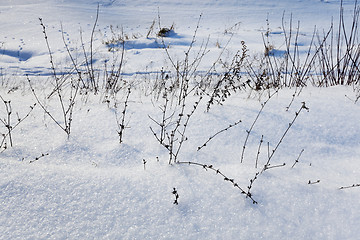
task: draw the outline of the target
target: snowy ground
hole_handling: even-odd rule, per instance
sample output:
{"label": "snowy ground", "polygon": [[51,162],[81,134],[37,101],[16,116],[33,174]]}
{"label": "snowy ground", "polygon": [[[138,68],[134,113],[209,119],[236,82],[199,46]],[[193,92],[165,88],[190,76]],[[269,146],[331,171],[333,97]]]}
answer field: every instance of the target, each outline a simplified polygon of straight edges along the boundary
{"label": "snowy ground", "polygon": [[[100,10],[94,44],[96,66],[102,68],[105,59],[113,57],[103,43],[112,37],[110,26],[120,33],[121,29],[131,38],[127,41],[123,76],[128,81],[133,81],[135,86],[129,97],[123,143],[119,144],[118,123],[126,97],[125,89],[107,102],[102,92],[97,95],[79,95],[75,105],[70,138],[44,112],[39,105],[12,132],[13,147],[9,147],[0,153],[0,239],[358,239],[360,219],[358,203],[360,188],[338,189],[359,183],[360,130],[358,124],[360,117],[359,103],[354,104],[355,94],[351,87],[338,86],[329,88],[306,87],[292,102],[293,89],[282,89],[269,100],[250,134],[242,163],[241,156],[246,134],[266,99],[266,91],[260,99],[257,93],[245,91],[232,96],[221,106],[215,105],[207,112],[205,98],[189,121],[184,144],[179,154],[179,161],[190,161],[213,166],[246,190],[256,173],[260,172],[267,160],[267,142],[273,150],[304,102],[310,111],[303,109],[271,159],[272,166],[286,164],[282,167],[269,169],[258,176],[251,189],[256,205],[223,177],[210,169],[186,164],[168,164],[168,152],[157,142],[150,129],[159,127],[151,119],[161,120],[160,101],[149,91],[154,76],[163,69],[172,69],[155,31],[145,38],[152,23],[160,14],[162,26],[169,27],[174,24],[176,33],[165,40],[173,59],[183,59],[201,15],[195,50],[210,36],[208,47],[209,52],[197,70],[206,71],[223,51],[222,59],[228,60],[238,49],[243,39],[252,53],[262,53],[264,49],[261,34],[267,30],[267,17],[270,24],[270,39],[277,49],[284,47],[281,20],[284,11],[288,23],[291,12],[295,22],[301,20],[301,43],[306,47],[311,38],[314,27],[327,29],[333,16],[336,22],[339,6],[338,1],[299,0],[264,1],[192,1],[109,1],[100,1]],[[49,55],[38,17],[43,19],[57,70],[66,72],[71,64],[62,40],[61,25],[63,29],[65,40],[81,60],[82,52],[79,32],[83,31],[84,43],[88,48],[92,29],[96,16],[97,1],[71,0],[5,0],[0,3],[0,71],[1,95],[6,101],[11,100],[12,112],[12,124],[27,114],[35,101],[24,76],[28,74],[41,100],[56,119],[62,119],[58,98],[45,99],[52,90]],[[240,120],[242,122],[217,136],[199,151],[196,150],[214,134]],[[0,117],[6,121],[7,115],[5,105],[0,101]],[[185,113],[189,113],[198,97],[191,96]],[[354,1],[344,1],[347,17],[351,11]],[[260,140],[263,135],[263,140],[256,169],[255,164]],[[175,187],[179,196],[178,205],[173,204],[176,197],[172,192]],[[7,130],[2,123],[1,134]],[[294,164],[301,152],[298,162]]]}

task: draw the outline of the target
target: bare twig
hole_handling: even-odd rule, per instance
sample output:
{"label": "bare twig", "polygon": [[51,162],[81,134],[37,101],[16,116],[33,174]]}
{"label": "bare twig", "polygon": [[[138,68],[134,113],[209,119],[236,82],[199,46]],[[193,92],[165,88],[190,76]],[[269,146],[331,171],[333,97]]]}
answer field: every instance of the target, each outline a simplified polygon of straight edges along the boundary
{"label": "bare twig", "polygon": [[10,99],[9,101],[5,100],[0,94],[0,99],[4,104],[6,113],[6,117],[4,118],[0,118],[0,121],[4,126],[7,130],[7,133],[3,133],[2,135],[2,139],[0,143],[0,148],[3,148],[3,150],[7,149],[6,139],[8,138],[10,143],[10,147],[13,147],[13,140],[12,133],[15,128],[28,117],[33,110],[36,105],[37,104],[33,104],[30,108],[29,112],[24,116],[22,117],[21,118],[17,112],[17,118],[15,123],[13,125],[13,116],[12,118],[13,111]]}
{"label": "bare twig", "polygon": [[[120,145],[123,141],[123,136],[125,128],[126,128],[125,123],[125,118],[128,105],[129,97],[131,92],[131,88],[129,86],[128,90],[124,104],[124,107],[122,111],[121,120],[117,119],[119,118],[117,116],[116,119],[118,127],[118,131],[119,139]],[[115,113],[117,114],[117,110]]]}
{"label": "bare twig", "polygon": [[89,71],[90,77],[90,79],[92,83],[95,93],[98,91],[98,87],[96,83],[95,78],[93,64],[93,48],[94,34],[96,27],[99,15],[99,3],[98,3],[96,15],[95,21],[93,27],[91,34],[90,43],[90,70],[92,71]]}
{"label": "bare twig", "polygon": [[347,189],[351,188],[360,187],[360,184],[353,184],[353,185],[341,187],[339,188],[340,190]]}
{"label": "bare twig", "polygon": [[175,200],[174,200],[173,204],[178,205],[179,194],[178,193],[176,189],[177,188],[173,188],[172,194],[175,196]]}
{"label": "bare twig", "polygon": [[258,162],[258,160],[260,153],[261,146],[263,142],[263,137],[264,137],[262,134],[258,149],[256,157],[255,166],[255,168],[257,168]]}
{"label": "bare twig", "polygon": [[210,137],[208,139],[204,144],[199,147],[198,147],[197,151],[201,150],[204,147],[214,138],[218,135],[226,131],[242,122],[242,120],[240,120],[238,121],[233,124],[231,124],[227,127],[219,131]]}
{"label": "bare twig", "polygon": [[309,110],[308,106],[307,108],[304,101],[303,103],[302,101],[302,105],[299,110],[300,111],[295,112],[295,116],[292,121],[293,122],[290,122],[287,128],[281,137],[279,141],[275,147],[272,151],[269,157],[268,158],[267,163],[265,164],[263,169],[262,172],[266,171],[269,167],[270,165],[270,161],[274,155],[280,145],[290,129],[293,125],[296,120],[303,109]]}
{"label": "bare twig", "polygon": [[304,151],[304,149],[302,149],[299,155],[295,161],[291,168],[295,168],[293,167],[298,163],[301,156]]}
{"label": "bare twig", "polygon": [[36,161],[37,161],[42,158],[49,155],[49,153],[44,154],[43,152],[39,157],[37,157],[33,160],[29,161],[30,164],[35,162]]}
{"label": "bare twig", "polygon": [[320,180],[313,181],[309,180],[308,183],[309,185],[316,184],[320,183]]}
{"label": "bare twig", "polygon": [[245,150],[248,140],[248,139],[253,128],[254,128],[255,124],[257,121],[264,108],[271,98],[277,93],[278,93],[278,90],[275,91],[275,92],[270,95],[266,101],[261,104],[261,107],[250,128],[251,129],[247,130],[246,131],[247,134],[243,145],[241,157],[241,161],[240,161],[242,164],[244,157]]}
{"label": "bare twig", "polygon": [[199,166],[203,168],[205,170],[211,170],[215,172],[217,174],[223,177],[224,181],[230,182],[234,187],[240,190],[241,194],[243,194],[248,198],[252,200],[253,204],[257,204],[257,201],[255,201],[251,193],[249,188],[247,192],[236,183],[235,180],[228,177],[218,169],[214,168],[213,165],[208,165],[190,161],[186,162],[178,161],[177,164],[186,164],[190,165]]}

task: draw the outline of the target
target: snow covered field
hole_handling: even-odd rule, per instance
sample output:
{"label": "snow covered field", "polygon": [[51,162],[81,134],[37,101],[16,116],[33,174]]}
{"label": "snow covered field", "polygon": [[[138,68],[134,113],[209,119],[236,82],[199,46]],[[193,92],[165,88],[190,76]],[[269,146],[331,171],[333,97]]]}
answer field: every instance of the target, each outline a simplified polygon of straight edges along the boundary
{"label": "snow covered field", "polygon": [[[246,89],[233,94],[221,105],[213,104],[208,112],[207,106],[210,96],[205,94],[199,103],[199,96],[192,94],[187,95],[183,114],[176,97],[168,97],[167,126],[169,131],[164,140],[171,138],[171,130],[177,127],[177,120],[181,118],[181,126],[173,133],[176,137],[174,144],[175,150],[181,144],[175,160],[186,163],[169,164],[169,151],[155,138],[160,136],[165,102],[158,86],[174,68],[171,64],[184,60],[197,28],[195,41],[189,55],[190,62],[206,44],[206,54],[196,69],[195,78],[205,75],[215,61],[229,62],[245,41],[250,56],[264,55],[263,34],[269,36],[269,43],[281,52],[285,47],[282,20],[283,14],[287,27],[292,16],[294,26],[300,21],[299,42],[300,53],[304,53],[310,44],[315,24],[320,31],[329,28],[333,17],[336,26],[339,13],[339,1],[302,0],[260,1],[215,0],[203,1],[85,0],[3,0],[0,4],[0,96],[4,99],[0,103],[1,132],[5,137],[0,146],[0,239],[358,239],[360,219],[359,197],[360,149],[360,107],[353,86],[314,87],[273,89],[260,91]],[[84,61],[83,43],[87,55],[92,43],[95,72],[100,73],[99,84],[103,83],[105,64],[118,63],[121,51],[109,51],[109,46],[122,49],[122,45],[115,41],[112,46],[105,43],[117,38],[125,39],[120,91],[115,94],[107,93],[102,87],[97,94],[80,90],[74,95],[75,88],[68,84],[63,85],[61,92],[63,100],[59,100],[58,91],[51,95],[56,84],[48,50],[39,17],[44,24],[56,75],[76,78],[73,62],[83,70],[88,66]],[[344,2],[344,20],[351,19],[354,0]],[[160,17],[160,27],[175,28],[163,41],[157,35]],[[63,112],[61,102],[70,107],[71,117]],[[75,60],[71,60],[65,46],[68,46]],[[270,165],[262,171],[270,156]],[[92,28],[97,23],[91,42]],[[222,74],[218,66],[215,76]],[[164,44],[168,46],[168,52],[163,49]],[[99,14],[96,22],[98,1]],[[123,133],[121,144],[119,133]],[[126,92],[131,85],[130,95]]]}

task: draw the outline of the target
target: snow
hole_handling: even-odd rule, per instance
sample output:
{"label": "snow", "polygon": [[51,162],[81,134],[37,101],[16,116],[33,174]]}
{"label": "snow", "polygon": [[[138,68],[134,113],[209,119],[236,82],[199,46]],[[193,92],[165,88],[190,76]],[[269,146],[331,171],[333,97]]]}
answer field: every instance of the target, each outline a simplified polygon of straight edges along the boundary
{"label": "snow", "polygon": [[[338,189],[359,183],[360,129],[357,122],[360,117],[359,104],[355,103],[356,95],[351,86],[337,86],[326,88],[306,87],[292,100],[295,88],[279,90],[267,103],[249,136],[241,164],[241,155],[246,135],[268,94],[246,90],[233,95],[222,105],[213,105],[208,113],[204,98],[190,119],[186,133],[188,140],[184,142],[178,157],[178,161],[204,163],[207,167],[185,164],[168,164],[169,156],[165,148],[159,144],[149,127],[158,132],[160,127],[152,120],[160,121],[162,112],[159,108],[165,102],[151,90],[162,69],[169,72],[173,68],[162,45],[168,46],[168,52],[174,60],[183,60],[199,23],[191,58],[208,42],[206,54],[198,68],[199,73],[205,73],[218,58],[230,60],[244,40],[251,54],[264,53],[262,34],[267,31],[267,18],[270,25],[270,40],[280,54],[283,46],[282,15],[288,25],[292,14],[293,22],[300,21],[300,42],[307,48],[315,26],[319,29],[327,29],[332,21],[337,22],[339,1],[298,0],[260,1],[202,1],[184,0],[180,1],[52,0],[5,0],[0,3],[0,85],[0,96],[12,103],[12,124],[16,123],[17,113],[20,118],[30,113],[12,132],[13,146],[0,150],[0,239],[358,239],[360,216],[359,200],[360,188]],[[38,17],[43,20],[57,71],[66,73],[72,66],[62,39],[62,30],[66,42],[74,51],[77,61],[82,61],[80,31],[85,45],[89,49],[91,32],[95,21],[98,2],[100,6],[94,41],[94,66],[102,70],[105,60],[117,56],[104,43],[113,37],[111,27],[117,35],[122,32],[130,37],[125,43],[125,60],[122,73],[125,80],[132,83],[134,87],[130,94],[125,119],[123,143],[119,144],[118,125],[128,90],[123,89],[113,99],[101,91],[97,95],[80,93],[76,99],[70,138],[37,104],[31,112],[29,107],[37,102],[25,78],[27,74],[39,98],[60,124],[64,124],[59,101],[56,97],[46,98],[53,89],[49,55]],[[258,176],[251,189],[255,204],[230,182],[212,169],[218,169],[245,190],[267,161],[268,149],[273,150],[302,106],[304,101],[309,111],[303,108],[271,159],[271,166],[286,165],[266,170]],[[159,17],[163,27],[174,25],[174,33],[162,42],[156,35]],[[198,151],[196,150],[213,135],[240,120],[239,124],[219,134]],[[189,96],[185,112],[190,112],[199,96]],[[354,1],[344,1],[346,17],[350,17]],[[6,121],[7,115],[5,105],[0,101],[0,118]],[[175,196],[172,192],[175,187],[179,195],[178,205],[174,204]],[[255,162],[262,135],[263,139],[256,169]],[[153,20],[155,30],[146,38]],[[1,123],[0,133],[6,133],[6,127]]]}

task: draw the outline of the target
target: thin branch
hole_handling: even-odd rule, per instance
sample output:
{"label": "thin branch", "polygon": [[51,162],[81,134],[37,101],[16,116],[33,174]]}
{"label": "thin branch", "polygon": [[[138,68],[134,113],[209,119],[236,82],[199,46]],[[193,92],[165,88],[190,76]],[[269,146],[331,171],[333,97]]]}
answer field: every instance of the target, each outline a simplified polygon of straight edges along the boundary
{"label": "thin branch", "polygon": [[255,201],[252,195],[249,191],[247,192],[237,184],[234,180],[234,179],[229,178],[223,173],[218,169],[216,169],[212,166],[214,165],[208,165],[190,161],[186,162],[178,161],[177,164],[186,164],[190,165],[199,166],[203,168],[205,170],[211,170],[215,172],[219,175],[223,177],[224,181],[226,181],[232,183],[233,186],[241,191],[241,195],[242,194],[246,195],[246,198],[248,198],[252,200],[253,204],[257,204],[257,201]]}
{"label": "thin branch", "polygon": [[258,160],[260,153],[261,146],[263,142],[263,137],[264,137],[262,134],[258,149],[256,157],[255,166],[255,168],[257,168],[258,162]]}
{"label": "thin branch", "polygon": [[219,131],[210,137],[208,139],[204,144],[199,147],[198,147],[197,151],[201,150],[204,147],[214,138],[218,135],[226,131],[242,122],[242,120],[240,120],[238,121],[233,124],[231,124],[227,127]]}
{"label": "thin branch", "polygon": [[304,149],[302,149],[299,155],[295,161],[291,168],[295,168],[293,167],[298,163],[301,156],[304,151]]}
{"label": "thin branch", "polygon": [[247,134],[243,145],[241,157],[241,163],[243,162],[245,150],[248,140],[249,137],[251,132],[255,125],[255,124],[257,121],[264,108],[271,98],[277,93],[278,93],[278,90],[275,91],[275,92],[271,94],[265,102],[261,104],[261,107],[250,128],[249,130],[246,130]]}
{"label": "thin branch", "polygon": [[339,189],[341,190],[346,189],[358,187],[360,187],[360,184],[352,184],[354,185],[341,187]]}
{"label": "thin branch", "polygon": [[125,118],[128,105],[128,102],[131,91],[131,90],[130,86],[128,89],[128,93],[127,93],[124,105],[124,107],[122,112],[121,123],[118,118],[116,118],[118,127],[119,128],[118,132],[120,145],[123,141],[123,136],[125,128]]}
{"label": "thin branch", "polygon": [[263,172],[268,169],[270,165],[270,161],[274,155],[280,145],[290,129],[293,125],[296,120],[303,109],[309,110],[308,106],[307,108],[304,101],[303,103],[302,101],[302,106],[300,108],[298,112],[295,112],[295,116],[292,121],[288,126],[287,128],[281,137],[279,141],[275,147],[272,151],[271,154],[268,159],[266,164],[265,164],[263,169],[262,172]]}

